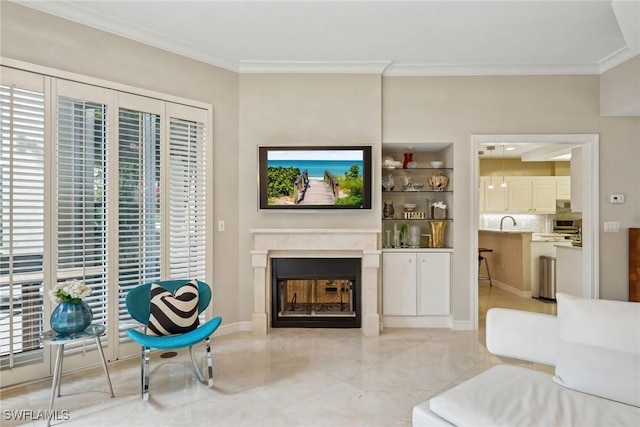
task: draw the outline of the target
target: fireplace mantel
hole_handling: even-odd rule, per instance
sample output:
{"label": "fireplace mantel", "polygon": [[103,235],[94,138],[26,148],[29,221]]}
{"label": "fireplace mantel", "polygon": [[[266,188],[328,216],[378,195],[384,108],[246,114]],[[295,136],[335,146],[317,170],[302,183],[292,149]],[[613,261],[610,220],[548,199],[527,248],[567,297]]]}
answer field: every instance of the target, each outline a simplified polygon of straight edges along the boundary
{"label": "fireplace mantel", "polygon": [[380,251],[377,246],[380,230],[370,229],[252,229],[253,241],[252,257],[254,300],[252,320],[253,334],[264,335],[268,334],[271,307],[270,259],[284,257],[293,258],[297,257],[332,258],[350,257],[362,259],[362,331],[365,336],[379,336],[380,320],[378,297],[379,292],[378,273],[380,262]]}

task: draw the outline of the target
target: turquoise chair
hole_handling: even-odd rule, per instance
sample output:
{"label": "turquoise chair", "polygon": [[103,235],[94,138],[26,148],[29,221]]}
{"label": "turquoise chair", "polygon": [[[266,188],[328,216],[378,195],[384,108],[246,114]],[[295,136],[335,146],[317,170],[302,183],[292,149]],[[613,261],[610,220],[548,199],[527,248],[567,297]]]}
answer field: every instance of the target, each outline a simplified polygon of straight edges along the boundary
{"label": "turquoise chair", "polygon": [[[141,389],[143,401],[147,401],[149,397],[149,373],[150,353],[151,349],[169,350],[189,347],[192,364],[196,375],[200,382],[206,383],[209,387],[213,387],[212,362],[210,343],[210,337],[221,324],[221,317],[215,317],[191,331],[183,334],[165,336],[147,335],[135,329],[125,331],[131,339],[142,346],[141,363]],[[146,283],[130,290],[126,297],[126,306],[129,313],[134,319],[144,325],[146,331],[150,316],[149,305],[151,283]],[[192,346],[202,341],[206,342],[207,378],[206,382],[197,364]],[[198,312],[202,313],[210,303],[212,294],[209,286],[204,282],[198,281],[199,298],[198,303]],[[154,282],[172,293],[190,280],[167,280]]]}

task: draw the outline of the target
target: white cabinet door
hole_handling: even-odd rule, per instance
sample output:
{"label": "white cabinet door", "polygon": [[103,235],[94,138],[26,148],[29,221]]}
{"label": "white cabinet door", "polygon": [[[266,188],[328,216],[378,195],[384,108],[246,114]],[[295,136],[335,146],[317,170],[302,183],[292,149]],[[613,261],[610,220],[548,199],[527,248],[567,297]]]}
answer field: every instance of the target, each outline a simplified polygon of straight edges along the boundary
{"label": "white cabinet door", "polygon": [[416,271],[416,253],[411,252],[409,253],[383,253],[383,315],[416,315],[416,282],[417,278]]}
{"label": "white cabinet door", "polygon": [[418,253],[417,258],[417,315],[450,315],[450,293],[451,253]]}
{"label": "white cabinet door", "polygon": [[501,187],[502,181],[502,177],[488,177],[487,184],[485,188],[485,201],[484,212],[504,212],[507,207],[507,203],[506,188]]}
{"label": "white cabinet door", "polygon": [[570,176],[556,176],[556,200],[571,200],[571,180]]}
{"label": "white cabinet door", "polygon": [[531,206],[531,211],[538,214],[543,213],[555,213],[556,209],[556,177],[540,177],[532,179]]}
{"label": "white cabinet door", "polygon": [[531,212],[531,205],[532,185],[531,178],[521,177],[510,177],[506,179],[507,187],[507,212]]}

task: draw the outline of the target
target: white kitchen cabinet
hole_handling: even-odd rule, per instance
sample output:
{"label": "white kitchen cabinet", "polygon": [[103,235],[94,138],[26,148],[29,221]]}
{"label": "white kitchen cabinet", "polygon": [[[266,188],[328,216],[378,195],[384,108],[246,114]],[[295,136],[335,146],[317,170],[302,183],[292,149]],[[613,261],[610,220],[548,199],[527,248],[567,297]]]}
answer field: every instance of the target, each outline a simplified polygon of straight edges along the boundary
{"label": "white kitchen cabinet", "polygon": [[447,252],[384,252],[383,257],[383,315],[404,316],[450,315],[450,310],[451,253]]}
{"label": "white kitchen cabinet", "polygon": [[502,181],[502,177],[496,176],[489,177],[486,177],[485,183],[486,185],[484,189],[484,212],[504,212],[507,208],[507,195],[506,188],[501,187]]}
{"label": "white kitchen cabinet", "polygon": [[525,213],[548,214],[555,213],[556,207],[556,177],[550,176],[539,177],[513,176],[504,178],[507,185],[506,192],[506,209],[503,210],[510,213]]}
{"label": "white kitchen cabinet", "polygon": [[556,200],[571,200],[571,180],[570,176],[556,176]]}
{"label": "white kitchen cabinet", "polygon": [[556,213],[556,177],[549,177],[534,177],[531,181],[531,213]]}
{"label": "white kitchen cabinet", "polygon": [[519,212],[524,212],[528,213],[531,211],[532,203],[531,204],[532,196],[532,180],[528,177],[509,177],[505,179],[507,186],[507,211],[516,213]]}

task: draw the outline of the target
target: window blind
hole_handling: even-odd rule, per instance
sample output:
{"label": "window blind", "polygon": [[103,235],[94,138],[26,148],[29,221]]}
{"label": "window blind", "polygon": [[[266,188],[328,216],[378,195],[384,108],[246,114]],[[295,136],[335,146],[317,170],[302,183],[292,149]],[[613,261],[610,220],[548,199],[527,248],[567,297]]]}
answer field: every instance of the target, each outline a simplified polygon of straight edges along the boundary
{"label": "window blind", "polygon": [[43,300],[44,206],[44,93],[4,85],[0,87],[1,134],[0,151],[0,367],[13,368],[30,362],[43,360],[42,346],[38,338],[43,329],[42,306]]}
{"label": "window blind", "polygon": [[205,178],[206,174],[205,151],[205,143],[206,139],[205,128],[203,123],[171,117],[169,133],[169,211],[170,232],[169,245],[170,256],[169,261],[170,278],[184,278],[205,280],[205,202],[206,196]]}
{"label": "window blind", "polygon": [[119,334],[119,341],[130,341],[124,330],[138,324],[131,318],[126,308],[125,299],[128,291],[138,285],[160,279],[161,233],[160,204],[160,116],[127,109],[119,109],[119,144],[118,148],[119,166],[118,170],[119,178],[118,198],[119,202],[119,261],[119,309],[118,314],[120,327]]}
{"label": "window blind", "polygon": [[85,299],[93,311],[93,322],[107,325],[107,215],[106,203],[107,148],[107,107],[99,103],[59,96],[57,100],[56,130],[57,176],[56,210],[57,216],[57,281],[62,282],[72,279],[80,280],[92,289],[91,295]]}

